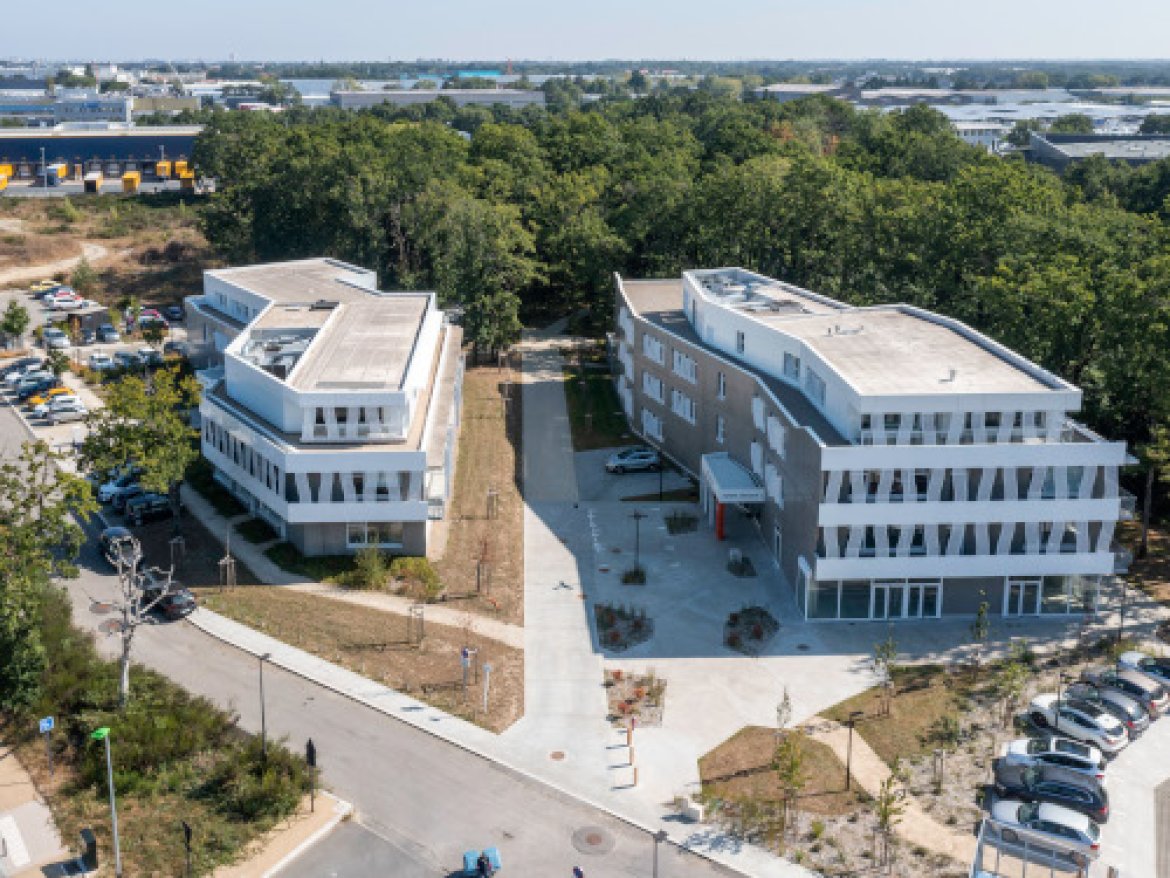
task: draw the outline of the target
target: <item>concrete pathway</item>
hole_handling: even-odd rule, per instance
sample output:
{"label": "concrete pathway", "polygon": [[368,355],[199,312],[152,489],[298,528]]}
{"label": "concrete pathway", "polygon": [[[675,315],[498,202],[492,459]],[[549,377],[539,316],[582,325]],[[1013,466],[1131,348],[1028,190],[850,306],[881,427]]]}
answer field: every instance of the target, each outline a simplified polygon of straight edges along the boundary
{"label": "concrete pathway", "polygon": [[[894,833],[911,844],[950,857],[962,864],[969,864],[975,855],[976,839],[968,832],[961,832],[937,822],[913,797],[907,796],[904,802],[905,809]],[[857,784],[870,796],[875,797],[892,771],[860,735],[854,735],[852,746],[852,775]],[[848,729],[841,724],[814,717],[806,723],[816,728],[811,738],[830,747],[843,764],[846,760],[848,749]]]}
{"label": "concrete pathway", "polygon": [[563,359],[558,350],[567,344],[564,339],[546,334],[528,334],[519,348],[522,357],[523,409],[522,447],[523,451],[523,491],[526,502],[576,502],[579,497],[573,461],[573,450],[563,383]]}
{"label": "concrete pathway", "polygon": [[0,876],[42,875],[42,867],[55,863],[60,864],[72,858],[64,847],[49,808],[36,789],[31,777],[18,760],[13,750],[6,745],[0,745]]}

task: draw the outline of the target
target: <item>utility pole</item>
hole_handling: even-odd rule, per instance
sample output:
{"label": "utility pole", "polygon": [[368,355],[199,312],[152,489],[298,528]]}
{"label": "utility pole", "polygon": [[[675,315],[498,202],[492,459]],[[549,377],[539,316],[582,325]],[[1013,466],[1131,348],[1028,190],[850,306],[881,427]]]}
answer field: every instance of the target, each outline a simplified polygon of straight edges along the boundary
{"label": "utility pole", "polygon": [[264,683],[264,677],[263,670],[265,661],[271,658],[271,653],[265,653],[259,656],[259,687],[261,722],[262,758],[263,764],[267,765],[266,711],[265,706]]}
{"label": "utility pole", "polygon": [[849,733],[848,738],[846,771],[847,769],[846,787],[847,791],[851,790],[851,763],[853,734],[856,721],[864,716],[864,711],[857,710],[850,713],[847,724]]}
{"label": "utility pole", "polygon": [[45,147],[40,147],[41,163],[41,167],[43,183],[43,188],[47,190],[48,184],[48,175],[46,161],[46,156]]}
{"label": "utility pole", "polygon": [[639,510],[635,510],[630,517],[634,520],[635,526],[635,569],[640,569],[640,522],[648,516]]}

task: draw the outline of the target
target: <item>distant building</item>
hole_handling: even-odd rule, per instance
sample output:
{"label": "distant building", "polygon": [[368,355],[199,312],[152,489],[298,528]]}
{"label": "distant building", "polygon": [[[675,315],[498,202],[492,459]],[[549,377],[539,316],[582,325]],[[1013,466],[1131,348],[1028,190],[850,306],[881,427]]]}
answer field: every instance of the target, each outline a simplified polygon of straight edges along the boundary
{"label": "distant building", "polygon": [[1146,164],[1170,158],[1170,136],[1164,135],[1058,134],[1033,132],[1030,137],[1028,155],[1029,160],[1060,171],[1071,163],[1095,155],[1101,155],[1108,160],[1134,165]]}
{"label": "distant building", "polygon": [[782,103],[816,95],[823,95],[833,97],[841,97],[845,91],[845,87],[837,84],[778,83],[752,90],[757,97]]}
{"label": "distant building", "polygon": [[172,115],[185,111],[195,112],[201,108],[202,102],[200,98],[193,96],[155,95],[133,97],[133,115],[136,117],[160,112]]}
{"label": "distant building", "polygon": [[206,389],[200,406],[203,456],[215,467],[215,478],[305,555],[334,555],[375,547],[397,554],[424,555],[433,544],[432,525],[445,516],[445,505],[453,482],[462,384],[461,330],[447,321],[431,292],[380,292],[375,273],[328,258],[205,271],[203,295],[186,299],[192,360],[209,366],[198,374]]}
{"label": "distant building", "polygon": [[69,97],[59,98],[52,104],[54,122],[91,122],[100,121],[129,123],[132,119],[135,98],[126,94],[92,94],[81,97]]}
{"label": "distant building", "polygon": [[362,109],[381,105],[387,103],[402,106],[430,103],[440,97],[448,98],[460,107],[469,105],[490,106],[500,104],[514,108],[545,105],[545,96],[542,91],[505,89],[394,89],[377,91],[341,90],[332,91],[330,97],[331,103],[343,109]]}
{"label": "distant building", "polygon": [[0,128],[0,163],[13,163],[18,178],[32,178],[40,161],[42,147],[47,162],[84,163],[88,169],[96,165],[109,175],[119,174],[127,170],[140,170],[151,176],[159,159],[190,158],[201,126],[154,126],[140,127],[103,125],[97,128],[89,127],[96,123],[73,123],[82,127]]}
{"label": "distant building", "polygon": [[1009,126],[990,122],[952,122],[952,126],[960,139],[969,144],[981,147],[991,152],[997,151],[1000,145],[1006,138],[1011,129]]}
{"label": "distant building", "polygon": [[615,352],[620,365],[617,392],[632,429],[698,480],[702,513],[719,539],[731,528],[755,530],[794,592],[794,603],[806,618],[822,620],[900,620],[976,614],[984,601],[992,614],[1007,616],[1080,615],[1096,608],[1100,582],[1125,569],[1127,558],[1113,543],[1118,519],[1133,515],[1133,497],[1119,490],[1118,470],[1131,462],[1124,443],[1107,441],[1071,419],[1081,404],[1081,390],[956,320],[907,305],[853,306],[740,268],[685,271],[681,278],[637,281],[616,278]]}

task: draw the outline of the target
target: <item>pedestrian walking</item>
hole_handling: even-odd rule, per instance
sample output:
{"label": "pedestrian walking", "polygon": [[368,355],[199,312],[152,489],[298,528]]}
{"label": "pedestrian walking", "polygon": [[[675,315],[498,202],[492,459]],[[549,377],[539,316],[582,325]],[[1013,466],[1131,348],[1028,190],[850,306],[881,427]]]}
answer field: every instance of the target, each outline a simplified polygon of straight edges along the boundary
{"label": "pedestrian walking", "polygon": [[573,878],[584,878],[584,873],[579,866],[573,866]]}

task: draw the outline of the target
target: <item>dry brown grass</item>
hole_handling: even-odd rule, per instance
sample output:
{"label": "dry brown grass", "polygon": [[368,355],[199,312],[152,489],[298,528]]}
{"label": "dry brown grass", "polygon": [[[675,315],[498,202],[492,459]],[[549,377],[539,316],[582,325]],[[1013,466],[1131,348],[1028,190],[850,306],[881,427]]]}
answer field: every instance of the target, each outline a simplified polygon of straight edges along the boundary
{"label": "dry brown grass", "polygon": [[[439,708],[497,732],[508,727],[523,714],[523,652],[463,629],[426,622],[423,642],[416,646],[408,641],[408,618],[271,586],[244,586],[221,591],[217,588],[200,590],[198,599],[206,607],[274,637]],[[479,660],[493,665],[488,714],[482,714],[482,683],[470,686],[465,700],[462,693],[460,651],[465,645],[479,650]]]}
{"label": "dry brown grass", "polygon": [[[463,390],[463,413],[454,497],[449,509],[450,531],[443,557],[435,563],[449,599],[458,598],[461,608],[516,624],[523,622],[523,502],[517,482],[520,464],[521,402],[518,370],[480,367],[466,369]],[[486,553],[491,565],[490,594],[475,595],[477,560]],[[487,492],[491,486],[498,491],[498,517],[487,517]],[[506,419],[503,385],[510,387]]]}
{"label": "dry brown grass", "polygon": [[[700,777],[705,794],[729,801],[748,799],[767,804],[779,805],[783,798],[783,791],[772,763],[777,742],[776,729],[748,725],[699,760]],[[837,815],[851,813],[859,808],[857,791],[845,791],[845,767],[827,745],[800,734],[799,741],[808,780],[798,799],[797,808],[802,812],[819,815]]]}
{"label": "dry brown grass", "polygon": [[78,255],[80,251],[80,243],[76,238],[32,233],[28,234],[0,233],[0,267],[15,267],[53,262]]}
{"label": "dry brown grass", "polygon": [[1170,605],[1170,533],[1158,526],[1151,525],[1148,541],[1148,554],[1143,558],[1137,558],[1137,549],[1140,543],[1141,526],[1139,521],[1130,521],[1119,524],[1119,538],[1122,543],[1134,550],[1135,557],[1129,568],[1128,579],[1153,598],[1163,604]]}

